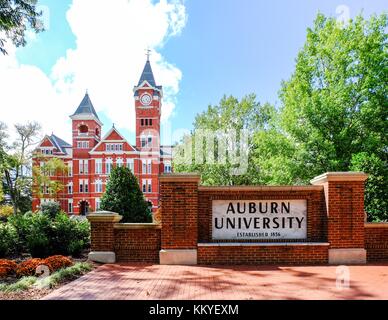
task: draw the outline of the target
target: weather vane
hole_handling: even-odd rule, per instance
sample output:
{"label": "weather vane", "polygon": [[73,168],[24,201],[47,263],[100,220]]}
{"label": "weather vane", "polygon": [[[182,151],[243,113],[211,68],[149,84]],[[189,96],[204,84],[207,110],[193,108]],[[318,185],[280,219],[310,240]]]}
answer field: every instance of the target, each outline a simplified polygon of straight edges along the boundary
{"label": "weather vane", "polygon": [[149,61],[149,58],[151,54],[151,50],[148,48],[146,50],[147,61]]}

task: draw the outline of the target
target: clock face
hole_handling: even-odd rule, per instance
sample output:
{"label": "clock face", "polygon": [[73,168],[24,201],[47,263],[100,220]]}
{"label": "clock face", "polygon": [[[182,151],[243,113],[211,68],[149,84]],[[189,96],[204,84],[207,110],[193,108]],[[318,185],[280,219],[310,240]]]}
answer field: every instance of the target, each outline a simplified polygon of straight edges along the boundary
{"label": "clock face", "polygon": [[151,101],[152,101],[152,97],[148,94],[143,94],[140,99],[140,100],[143,106],[144,105],[150,105]]}

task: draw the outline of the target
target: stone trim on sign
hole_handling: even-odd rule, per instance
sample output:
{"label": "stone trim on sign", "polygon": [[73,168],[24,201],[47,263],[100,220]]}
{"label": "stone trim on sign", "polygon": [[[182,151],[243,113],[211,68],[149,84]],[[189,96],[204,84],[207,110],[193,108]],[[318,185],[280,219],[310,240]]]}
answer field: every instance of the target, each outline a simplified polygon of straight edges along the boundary
{"label": "stone trim on sign", "polygon": [[270,192],[273,191],[278,192],[285,191],[283,192],[302,191],[319,191],[323,190],[323,186],[317,185],[310,186],[201,186],[197,189],[200,191],[227,191],[233,192],[234,191],[257,192],[261,192],[266,191]]}
{"label": "stone trim on sign", "polygon": [[161,229],[162,226],[160,224],[150,223],[118,223],[114,225],[114,229],[127,229],[131,230],[132,229]]}
{"label": "stone trim on sign", "polygon": [[238,246],[236,247],[243,246],[275,246],[329,246],[330,244],[326,242],[319,243],[317,242],[259,242],[249,243],[242,242],[238,243],[234,242],[230,243],[222,242],[224,243],[198,243],[198,247],[225,247]]}
{"label": "stone trim on sign", "polygon": [[163,174],[159,176],[160,183],[161,182],[200,182],[200,175],[198,174],[187,174],[175,173],[172,173],[168,174]]}
{"label": "stone trim on sign", "polygon": [[328,172],[316,177],[309,182],[313,185],[318,185],[331,181],[365,181],[368,177],[368,175],[362,172]]}
{"label": "stone trim on sign", "polygon": [[368,222],[370,223],[365,223],[364,226],[366,228],[388,228],[388,222]]}

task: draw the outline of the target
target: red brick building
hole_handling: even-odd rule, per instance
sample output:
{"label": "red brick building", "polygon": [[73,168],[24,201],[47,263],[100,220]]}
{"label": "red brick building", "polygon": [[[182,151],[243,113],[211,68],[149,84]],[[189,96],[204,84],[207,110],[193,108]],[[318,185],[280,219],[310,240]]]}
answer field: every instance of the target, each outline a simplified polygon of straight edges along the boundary
{"label": "red brick building", "polygon": [[[136,119],[136,139],[135,146],[129,143],[114,126],[101,138],[102,125],[87,92],[73,115],[69,116],[72,120],[72,144],[67,143],[53,134],[44,138],[36,149],[37,155],[33,160],[34,165],[43,165],[44,159],[55,157],[62,159],[68,167],[68,172],[59,176],[52,176],[51,179],[59,180],[65,185],[64,189],[55,196],[56,200],[61,203],[62,209],[70,214],[83,215],[90,211],[99,209],[101,198],[105,190],[111,169],[115,166],[126,166],[131,169],[138,180],[145,197],[152,207],[154,212],[159,205],[159,174],[171,172],[172,165],[171,160],[171,146],[161,146],[160,141],[160,123],[163,93],[162,86],[156,85],[150,62],[148,58],[137,86],[134,87]],[[43,197],[33,196],[33,210],[37,209],[43,201],[53,201],[53,196],[49,194],[47,186],[41,186]]]}

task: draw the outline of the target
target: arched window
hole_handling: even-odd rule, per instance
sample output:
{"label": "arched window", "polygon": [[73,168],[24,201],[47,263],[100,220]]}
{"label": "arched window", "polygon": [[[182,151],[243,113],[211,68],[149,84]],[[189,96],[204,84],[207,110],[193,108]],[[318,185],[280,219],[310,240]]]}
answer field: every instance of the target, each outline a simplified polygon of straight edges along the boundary
{"label": "arched window", "polygon": [[117,167],[122,167],[124,163],[122,158],[117,158],[116,163]]}
{"label": "arched window", "polygon": [[88,127],[86,125],[83,125],[79,126],[79,133],[82,134],[87,134],[88,132]]}
{"label": "arched window", "polygon": [[111,158],[107,158],[109,159],[106,159],[105,168],[105,174],[109,175],[111,172],[112,167],[113,163],[113,160]]}

